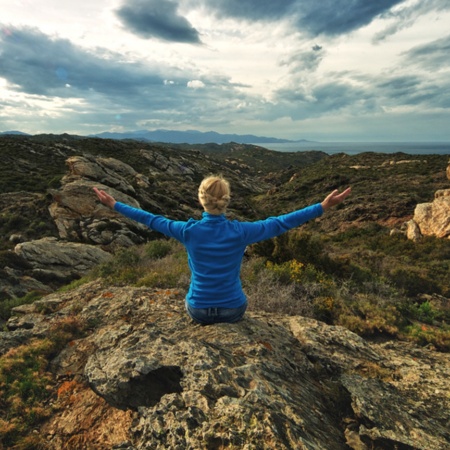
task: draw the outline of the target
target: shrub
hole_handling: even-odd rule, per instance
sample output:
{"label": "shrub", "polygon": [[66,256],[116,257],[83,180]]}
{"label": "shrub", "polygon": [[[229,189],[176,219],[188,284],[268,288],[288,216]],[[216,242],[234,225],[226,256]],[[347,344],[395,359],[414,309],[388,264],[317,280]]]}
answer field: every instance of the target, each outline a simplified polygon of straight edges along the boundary
{"label": "shrub", "polygon": [[70,316],[61,319],[51,327],[48,338],[32,340],[28,343],[10,350],[0,357],[0,442],[7,448],[34,448],[29,442],[37,443],[35,439],[30,440],[30,433],[33,428],[52,415],[52,409],[46,402],[52,394],[53,377],[47,370],[49,361],[71,340],[81,335],[84,331],[84,324],[75,317]]}
{"label": "shrub", "polygon": [[117,253],[114,258],[99,266],[94,270],[92,276],[97,276],[104,279],[108,283],[116,285],[131,285],[164,288],[177,287],[183,288],[187,287],[189,278],[189,270],[186,253],[183,246],[174,240],[161,240],[159,241],[153,241],[144,245],[132,247]]}
{"label": "shrub", "polygon": [[148,262],[142,274],[135,284],[138,286],[142,286],[160,288],[187,288],[189,283],[189,268],[187,263],[187,259],[184,254],[172,254],[162,258]]}
{"label": "shrub", "polygon": [[35,291],[31,291],[24,296],[19,298],[7,299],[0,301],[0,318],[6,321],[10,318],[11,314],[11,310],[15,307],[20,306],[25,304],[29,304],[39,299],[43,296],[42,292]]}
{"label": "shrub", "polygon": [[332,296],[318,296],[313,299],[313,307],[314,317],[319,320],[323,321],[327,323],[333,323],[336,319],[338,313],[337,300]]}
{"label": "shrub", "polygon": [[299,292],[294,283],[288,283],[280,282],[278,275],[266,268],[262,268],[256,264],[256,270],[253,272],[252,262],[246,262],[243,266],[243,285],[249,304],[248,310],[261,311],[292,315],[299,315],[312,316],[312,308],[308,297],[299,295]]}
{"label": "shrub", "polygon": [[441,329],[427,325],[421,324],[413,324],[406,327],[404,331],[406,337],[413,340],[418,344],[423,346],[427,345],[431,345],[438,350],[445,352],[450,352],[450,329],[448,325]]}
{"label": "shrub", "polygon": [[145,245],[145,254],[150,258],[155,259],[159,259],[164,257],[168,255],[172,250],[173,246],[170,242],[163,240],[154,240]]}
{"label": "shrub", "polygon": [[431,279],[429,277],[427,273],[420,270],[415,270],[412,268],[397,267],[392,269],[390,273],[390,277],[395,286],[404,291],[407,296],[414,297],[420,294],[426,293],[430,294],[435,293],[441,294],[440,287]]}

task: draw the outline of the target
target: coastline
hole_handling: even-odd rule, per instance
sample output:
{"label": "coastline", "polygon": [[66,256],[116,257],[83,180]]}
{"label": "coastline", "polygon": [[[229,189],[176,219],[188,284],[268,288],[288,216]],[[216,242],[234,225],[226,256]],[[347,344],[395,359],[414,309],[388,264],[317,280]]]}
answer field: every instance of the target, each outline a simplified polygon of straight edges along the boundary
{"label": "coastline", "polygon": [[254,144],[274,151],[287,152],[322,151],[329,154],[344,153],[351,155],[368,152],[393,154],[400,152],[415,155],[448,154],[450,157],[450,142],[317,142],[304,142],[276,143],[256,143]]}

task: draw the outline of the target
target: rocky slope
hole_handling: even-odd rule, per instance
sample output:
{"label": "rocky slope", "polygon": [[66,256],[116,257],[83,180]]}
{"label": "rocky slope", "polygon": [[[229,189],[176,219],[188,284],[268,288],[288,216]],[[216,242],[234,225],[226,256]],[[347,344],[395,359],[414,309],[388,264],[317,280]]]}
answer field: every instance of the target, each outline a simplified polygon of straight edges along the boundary
{"label": "rocky slope", "polygon": [[[0,259],[0,300],[13,299],[33,290],[47,295],[35,303],[15,308],[0,337],[1,371],[16,357],[25,354],[37,358],[43,371],[29,374],[42,380],[44,397],[33,420],[8,423],[9,413],[17,407],[18,397],[0,398],[0,448],[5,448],[13,427],[30,427],[30,448],[66,449],[273,449],[407,449],[438,450],[449,448],[449,355],[401,341],[370,343],[343,328],[305,318],[250,312],[240,324],[202,327],[193,324],[184,313],[184,292],[131,287],[110,287],[97,280],[68,293],[53,291],[79,277],[118,250],[158,236],[108,210],[97,202],[91,187],[102,187],[123,201],[180,219],[200,215],[195,191],[204,174],[221,172],[233,182],[233,217],[253,219],[318,201],[330,190],[352,184],[354,194],[347,204],[311,227],[332,232],[373,223],[397,227],[412,218],[417,204],[428,202],[439,189],[448,189],[443,158],[434,156],[405,159],[405,155],[366,155],[356,158],[338,154],[333,157],[289,155],[275,163],[275,154],[233,145],[218,157],[208,151],[141,144],[49,136],[0,140],[1,157],[6,164],[0,168],[0,225],[2,232]],[[31,403],[33,389],[30,380],[18,383]],[[37,349],[49,347],[50,367]],[[0,392],[10,387],[0,381]]]}
{"label": "rocky slope", "polygon": [[291,317],[268,314],[249,313],[240,324],[203,327],[192,323],[185,313],[182,291],[124,287],[109,288],[96,281],[67,293],[52,294],[34,304],[16,308],[8,324],[9,331],[0,333],[0,353],[7,354],[18,345],[48,337],[50,331],[70,321],[85,332],[73,340],[52,360],[48,385],[49,395],[46,407],[52,411],[49,418],[34,429],[34,441],[46,449],[224,449],[228,448],[257,449],[359,450],[380,449],[443,450],[450,447],[449,421],[450,417],[450,356],[403,342],[370,343],[345,329],[297,316]]}
{"label": "rocky slope", "polygon": [[[414,208],[423,212],[423,234],[448,235],[448,182],[445,178],[444,156],[432,155],[415,159],[402,154],[390,155],[367,154],[360,156],[335,155],[330,157],[319,152],[307,152],[303,154],[272,152],[259,147],[236,144],[194,148],[161,146],[136,142],[123,142],[63,136],[0,137],[0,154],[3,164],[0,169],[0,243],[4,250],[0,255],[0,299],[16,298],[31,292],[47,293],[81,276],[109,256],[108,252],[157,237],[143,227],[124,219],[99,205],[92,193],[92,186],[104,188],[121,200],[137,206],[181,220],[200,215],[196,193],[199,181],[209,173],[223,173],[232,183],[233,199],[230,217],[253,219],[291,210],[321,200],[326,192],[352,184],[353,192],[345,207],[322,219],[318,228],[329,232],[374,222],[397,229],[413,217]],[[429,208],[422,200],[428,201],[439,188],[442,193]],[[433,227],[440,229],[435,234]]]}
{"label": "rocky slope", "polygon": [[[41,138],[10,138],[0,138],[0,153],[4,163],[0,171],[0,222],[2,248],[7,248],[0,254],[0,299],[20,297],[32,291],[47,293],[81,276],[107,258],[110,252],[157,237],[144,227],[120,217],[98,203],[92,189],[94,185],[107,190],[120,200],[177,219],[200,216],[196,194],[199,182],[206,174],[221,172],[232,181],[235,198],[232,213],[237,217],[254,217],[256,213],[248,201],[249,196],[262,192],[268,187],[249,173],[244,173],[232,163],[214,161],[198,151],[177,150],[138,143],[119,143],[95,139]],[[111,156],[120,156],[124,161]]]}

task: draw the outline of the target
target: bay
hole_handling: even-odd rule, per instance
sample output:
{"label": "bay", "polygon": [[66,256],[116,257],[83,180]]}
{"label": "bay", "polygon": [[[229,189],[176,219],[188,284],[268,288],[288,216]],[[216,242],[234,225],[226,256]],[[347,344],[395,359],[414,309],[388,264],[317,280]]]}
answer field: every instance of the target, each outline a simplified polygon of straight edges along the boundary
{"label": "bay", "polygon": [[450,154],[450,142],[322,142],[303,141],[299,142],[253,144],[272,150],[283,152],[322,151],[328,154],[345,153],[351,155],[367,152],[385,153],[390,154],[400,152],[413,155]]}

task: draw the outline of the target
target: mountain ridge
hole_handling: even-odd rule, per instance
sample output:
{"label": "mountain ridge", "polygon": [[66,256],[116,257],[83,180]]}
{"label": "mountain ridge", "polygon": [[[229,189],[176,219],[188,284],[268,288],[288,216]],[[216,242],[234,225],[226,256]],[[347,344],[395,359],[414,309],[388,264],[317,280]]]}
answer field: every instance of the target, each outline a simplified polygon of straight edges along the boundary
{"label": "mountain ridge", "polygon": [[[214,143],[219,144],[233,142],[244,144],[263,143],[284,143],[307,142],[313,142],[305,139],[295,140],[263,136],[257,136],[252,134],[220,133],[213,131],[202,132],[197,130],[183,130],[185,131],[162,129],[152,131],[146,130],[140,130],[120,132],[112,132],[108,131],[82,136],[89,138],[97,138],[121,140],[131,139],[152,142],[159,142],[179,144],[203,144]],[[20,131],[13,130],[9,131],[0,132],[0,135],[13,135],[32,136],[31,134]]]}
{"label": "mountain ridge", "polygon": [[231,133],[224,134],[213,131],[202,132],[197,130],[186,130],[182,131],[176,130],[159,129],[154,131],[143,130],[139,130],[127,132],[106,132],[90,135],[87,137],[95,137],[113,139],[131,139],[144,140],[152,142],[162,142],[178,144],[186,143],[189,144],[223,143],[234,142],[243,144],[262,143],[282,143],[299,142],[290,140],[249,134],[242,135]]}

